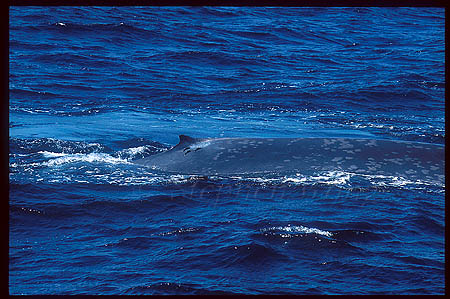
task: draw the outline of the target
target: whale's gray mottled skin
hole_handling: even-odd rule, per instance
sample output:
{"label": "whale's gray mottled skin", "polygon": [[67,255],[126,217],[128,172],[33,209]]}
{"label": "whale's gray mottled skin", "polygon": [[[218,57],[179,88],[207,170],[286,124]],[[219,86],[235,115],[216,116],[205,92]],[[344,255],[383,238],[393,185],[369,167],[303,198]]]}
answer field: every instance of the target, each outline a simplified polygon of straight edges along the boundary
{"label": "whale's gray mottled skin", "polygon": [[135,163],[172,173],[202,175],[231,175],[261,173],[298,173],[307,175],[323,171],[340,170],[359,174],[399,176],[407,179],[431,181],[443,184],[445,179],[444,166],[444,146],[440,145],[414,142],[368,139],[330,138],[234,138],[196,139],[180,134],[180,143],[169,150],[143,159],[135,161]]}

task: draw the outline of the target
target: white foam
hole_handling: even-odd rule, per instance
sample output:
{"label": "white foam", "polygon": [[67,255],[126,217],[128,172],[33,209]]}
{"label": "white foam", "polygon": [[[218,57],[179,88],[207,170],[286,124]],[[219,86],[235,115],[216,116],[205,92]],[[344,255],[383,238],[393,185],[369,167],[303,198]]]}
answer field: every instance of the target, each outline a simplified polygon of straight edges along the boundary
{"label": "white foam", "polygon": [[69,163],[78,162],[86,162],[90,163],[97,162],[101,162],[111,164],[130,164],[127,160],[116,158],[104,153],[91,153],[89,154],[65,154],[65,155],[55,159],[53,159],[43,163],[44,166],[56,166]]}
{"label": "white foam", "polygon": [[329,171],[320,175],[314,176],[304,176],[300,174],[297,174],[296,177],[286,177],[281,181],[284,183],[288,182],[293,183],[319,183],[333,185],[341,185],[348,184],[351,176],[350,173],[345,172],[341,171]]}
{"label": "white foam", "polygon": [[125,149],[121,152],[128,154],[132,156],[139,154],[144,153],[147,148],[146,146],[141,146],[137,147]]}
{"label": "white foam", "polygon": [[314,228],[310,228],[303,226],[295,226],[287,225],[289,226],[285,226],[271,227],[266,229],[262,229],[263,232],[268,231],[280,231],[288,233],[296,233],[313,234],[317,234],[322,235],[328,237],[332,237],[333,235],[331,232]]}
{"label": "white foam", "polygon": [[60,157],[68,155],[67,153],[60,153],[44,151],[39,151],[38,153],[43,155],[45,158],[49,158]]}

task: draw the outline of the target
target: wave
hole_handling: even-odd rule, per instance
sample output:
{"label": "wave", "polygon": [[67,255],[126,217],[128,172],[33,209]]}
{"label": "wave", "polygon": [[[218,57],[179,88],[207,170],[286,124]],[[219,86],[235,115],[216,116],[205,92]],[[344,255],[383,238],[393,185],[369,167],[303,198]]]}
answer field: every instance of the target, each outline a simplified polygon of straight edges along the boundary
{"label": "wave", "polygon": [[86,154],[96,152],[108,152],[111,150],[109,148],[99,143],[92,143],[81,141],[69,141],[52,138],[26,139],[13,138],[9,138],[9,149],[10,153],[29,154],[43,152],[49,152],[71,154]]}
{"label": "wave", "polygon": [[151,58],[156,59],[165,59],[179,63],[185,62],[189,62],[189,68],[192,69],[199,68],[199,65],[204,64],[208,65],[229,66],[235,65],[236,66],[258,64],[253,60],[248,57],[238,53],[232,54],[224,52],[216,51],[196,51],[191,50],[187,51],[169,51],[153,55]]}
{"label": "wave", "polygon": [[164,281],[166,282],[159,282],[148,285],[142,285],[133,287],[125,290],[125,294],[139,295],[143,294],[148,295],[235,295],[240,294],[227,290],[216,290],[213,288],[209,289],[204,286],[190,283],[170,282]]}
{"label": "wave", "polygon": [[[120,158],[116,158],[108,154],[102,153],[77,154],[65,154],[59,153],[56,155],[60,157],[47,161],[42,164],[45,166],[49,166],[49,167],[78,162],[96,163],[100,162],[102,163],[113,164],[130,164],[130,162],[126,160]],[[50,157],[54,157],[55,155],[54,153],[44,152],[40,152],[45,156]]]}
{"label": "wave", "polygon": [[37,108],[33,107],[18,107],[16,106],[10,107],[10,111],[13,111],[21,113],[34,114],[43,114],[59,116],[85,116],[114,111],[116,109],[108,107],[96,107],[82,108],[74,107],[68,108],[73,111],[61,110],[56,109],[63,109],[68,107],[54,107],[52,104],[51,107],[45,108],[41,107]]}
{"label": "wave", "polygon": [[10,88],[9,90],[10,94],[10,97],[20,97],[18,98],[26,97],[30,97],[34,99],[38,99],[43,98],[43,99],[48,98],[52,98],[58,96],[57,94],[52,93],[48,91],[38,91],[27,89],[14,88]]}
{"label": "wave", "polygon": [[[59,192],[63,189],[53,185],[47,185],[43,188],[39,188],[21,185],[20,187],[14,186],[14,190],[19,188],[23,191],[15,193],[23,195],[32,193],[34,200],[39,199],[39,203],[33,202],[18,204],[11,204],[10,210],[13,221],[18,217],[24,217],[20,219],[39,219],[62,220],[72,217],[92,217],[106,212],[111,215],[146,215],[150,210],[153,213],[170,215],[177,211],[183,211],[188,207],[197,206],[200,202],[191,197],[178,195],[166,195],[142,196],[141,190],[131,190],[137,193],[138,199],[123,200],[119,201],[110,200],[92,199],[88,196],[81,195],[78,191],[67,192],[53,200],[48,194]],[[101,231],[111,236],[123,236],[124,234],[130,236],[118,242],[110,243],[104,246],[134,246],[133,244],[145,241],[145,238],[165,238],[173,236],[192,235],[200,234],[205,230],[201,227],[184,227],[173,229],[167,229],[151,230],[144,228],[140,228],[128,227],[127,229],[119,228],[109,228],[108,231]],[[34,194],[33,190],[39,191],[38,195]],[[139,237],[135,241],[134,237]]]}
{"label": "wave", "polygon": [[225,267],[247,267],[260,266],[264,267],[270,264],[278,263],[284,261],[288,259],[284,254],[273,248],[267,244],[260,244],[256,242],[252,242],[250,243],[241,245],[231,246],[218,250],[215,254],[221,258],[221,264],[223,263]]}
{"label": "wave", "polygon": [[157,38],[158,34],[156,30],[151,30],[122,21],[119,21],[115,23],[107,23],[109,22],[101,23],[97,22],[87,23],[80,23],[61,21],[57,21],[52,23],[33,25],[27,25],[18,27],[16,26],[11,26],[11,30],[17,30],[19,29],[31,33],[52,32],[55,34],[59,34],[62,36],[71,35],[79,37],[84,35],[87,36],[95,34],[97,36],[114,36],[128,40],[135,38]]}
{"label": "wave", "polygon": [[267,233],[280,235],[282,237],[290,237],[294,235],[305,234],[315,234],[327,237],[333,237],[333,233],[325,230],[321,230],[316,228],[311,228],[303,226],[296,226],[286,225],[288,226],[283,226],[264,228],[260,230],[263,234]]}

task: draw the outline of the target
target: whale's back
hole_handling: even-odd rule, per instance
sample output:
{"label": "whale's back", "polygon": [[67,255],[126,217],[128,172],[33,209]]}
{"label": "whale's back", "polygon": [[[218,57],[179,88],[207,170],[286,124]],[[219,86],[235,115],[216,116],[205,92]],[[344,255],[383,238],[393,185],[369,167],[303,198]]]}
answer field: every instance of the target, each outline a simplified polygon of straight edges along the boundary
{"label": "whale's back", "polygon": [[444,146],[422,143],[386,140],[338,138],[236,138],[196,139],[182,135],[179,144],[167,151],[136,161],[136,163],[169,172],[184,174],[209,175],[232,175],[258,173],[290,173],[311,174],[323,171],[337,170],[370,175],[384,175],[399,176],[413,180],[444,181]]}

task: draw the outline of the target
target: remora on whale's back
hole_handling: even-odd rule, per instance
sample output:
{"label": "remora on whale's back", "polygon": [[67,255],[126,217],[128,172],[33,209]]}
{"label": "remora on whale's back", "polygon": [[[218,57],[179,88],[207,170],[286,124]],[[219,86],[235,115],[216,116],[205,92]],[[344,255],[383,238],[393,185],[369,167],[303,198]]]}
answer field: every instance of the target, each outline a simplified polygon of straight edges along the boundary
{"label": "remora on whale's back", "polygon": [[169,150],[135,161],[135,163],[172,173],[202,175],[231,175],[261,173],[297,173],[308,175],[324,171],[340,170],[358,174],[398,176],[412,180],[419,180],[432,181],[443,184],[445,178],[444,169],[444,146],[433,144],[414,142],[372,139],[328,138],[232,138],[198,139],[184,135],[180,135],[180,142]]}

